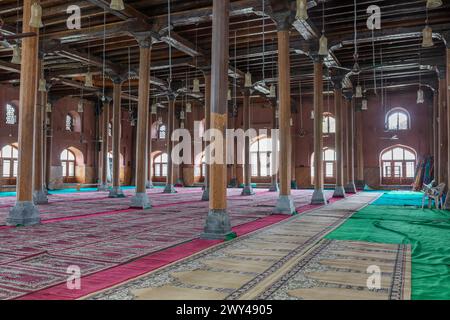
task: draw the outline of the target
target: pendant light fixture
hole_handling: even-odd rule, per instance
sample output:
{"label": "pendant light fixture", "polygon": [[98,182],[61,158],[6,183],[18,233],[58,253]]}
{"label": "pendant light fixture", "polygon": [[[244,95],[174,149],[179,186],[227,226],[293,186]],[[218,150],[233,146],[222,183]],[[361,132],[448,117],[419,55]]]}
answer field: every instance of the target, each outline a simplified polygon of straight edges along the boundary
{"label": "pendant light fixture", "polygon": [[87,87],[91,87],[95,86],[93,84],[93,78],[92,73],[88,72],[85,76],[85,86]]}
{"label": "pendant light fixture", "polygon": [[51,113],[52,111],[52,107],[51,103],[47,103],[46,106],[46,113]]}
{"label": "pendant light fixture", "polygon": [[187,102],[186,105],[186,113],[191,113],[192,111],[192,104],[189,102]]}
{"label": "pendant light fixture", "polygon": [[420,47],[419,49],[419,88],[417,92],[417,104],[423,104],[424,102],[424,92],[421,87],[421,56]]}
{"label": "pendant light fixture", "polygon": [[228,101],[232,101],[232,98],[231,89],[228,89],[227,100]]}
{"label": "pendant light fixture", "polygon": [[313,120],[314,120],[315,116],[314,110],[311,111],[310,119]]}
{"label": "pendant light fixture", "polygon": [[434,9],[439,7],[443,4],[441,0],[427,0],[427,1],[426,5],[428,9]]}
{"label": "pendant light fixture", "polygon": [[79,113],[83,113],[84,111],[84,104],[83,99],[80,99],[77,106],[77,112]]}
{"label": "pendant light fixture", "polygon": [[186,128],[185,127],[184,121],[181,121],[180,124],[180,128],[182,129]]}
{"label": "pendant light fixture", "polygon": [[200,93],[200,80],[197,78],[196,77],[193,81],[193,88],[192,92],[195,93]]}
{"label": "pendant light fixture", "polygon": [[301,20],[306,20],[308,19],[307,6],[307,0],[297,0],[297,8],[296,19]]}
{"label": "pendant light fixture", "polygon": [[245,87],[247,88],[251,88],[252,86],[252,76],[250,72],[248,70],[247,73],[245,75]]}
{"label": "pendant light fixture", "polygon": [[151,113],[152,115],[156,115],[157,113],[157,105],[155,102],[153,105],[152,103],[151,109]]}
{"label": "pendant light fixture", "polygon": [[110,8],[117,11],[121,11],[125,9],[125,7],[123,1],[124,0],[112,0],[110,4]]}
{"label": "pendant light fixture", "polygon": [[356,87],[355,97],[358,98],[362,98],[363,96],[362,90],[363,91],[361,86],[358,82],[358,85]]}
{"label": "pendant light fixture", "polygon": [[368,110],[368,100],[364,97],[362,101],[361,108],[361,110],[366,111]]}
{"label": "pendant light fixture", "polygon": [[322,34],[319,41],[319,50],[318,54],[321,56],[328,56],[329,53],[328,48],[328,40],[326,36],[325,35],[325,24],[324,11],[325,3],[323,0],[322,5]]}
{"label": "pendant light fixture", "polygon": [[270,98],[276,98],[276,86],[273,84],[271,84],[270,87],[270,92],[268,96]]}
{"label": "pendant light fixture", "polygon": [[422,47],[426,48],[433,47],[434,45],[432,35],[432,29],[428,24],[428,5],[426,8],[426,18],[425,27],[422,32],[423,37],[422,46]]}
{"label": "pendant light fixture", "polygon": [[[251,88],[253,84],[252,81],[252,76],[250,72],[249,61],[249,51],[250,41],[251,40],[247,39],[247,71],[245,75],[245,82],[244,84],[245,88]],[[248,26],[247,36],[248,38],[250,31],[250,26],[248,22]]]}
{"label": "pendant light fixture", "polygon": [[39,3],[36,3],[36,2],[32,4],[31,9],[31,17],[29,22],[29,26],[34,28],[38,29],[43,27],[42,18],[42,8]]}
{"label": "pendant light fixture", "polygon": [[279,112],[278,108],[275,112],[275,118],[278,119],[279,119]]}
{"label": "pendant light fixture", "polygon": [[13,54],[12,58],[11,63],[16,64],[21,64],[21,49],[18,45],[14,45],[13,48]]}
{"label": "pendant light fixture", "polygon": [[180,112],[180,120],[185,120],[185,113],[182,109]]}
{"label": "pendant light fixture", "polygon": [[44,78],[40,78],[42,79],[39,79],[39,84],[38,91],[41,92],[47,92],[46,81]]}

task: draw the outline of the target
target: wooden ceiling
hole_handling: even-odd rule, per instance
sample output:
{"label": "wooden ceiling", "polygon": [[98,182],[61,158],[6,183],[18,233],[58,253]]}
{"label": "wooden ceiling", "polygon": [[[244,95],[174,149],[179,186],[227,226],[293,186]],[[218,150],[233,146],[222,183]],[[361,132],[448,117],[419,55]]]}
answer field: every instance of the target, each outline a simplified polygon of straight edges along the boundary
{"label": "wooden ceiling", "polygon": [[[166,93],[171,64],[173,80],[192,86],[192,81],[196,76],[203,82],[202,71],[208,68],[211,50],[212,0],[171,0],[171,37],[168,36],[168,0],[125,0],[126,7],[125,11],[114,11],[109,8],[109,0],[64,1],[60,0],[41,0],[44,28],[40,29],[41,51],[45,53],[45,77],[53,83],[50,96],[79,95],[82,89],[85,97],[111,87],[111,74],[130,74],[131,80],[124,82],[123,91],[134,101],[137,94],[138,76],[135,72],[139,59],[139,47],[132,33],[152,31],[155,40],[152,51],[151,88],[153,97]],[[441,36],[450,31],[450,1],[444,1],[444,5],[428,12],[429,24],[433,29],[435,45],[430,48],[421,48],[421,31],[425,25],[426,13],[424,0],[357,0],[357,19],[359,63],[364,70],[359,76],[359,80],[369,91],[373,86],[380,87],[382,74],[386,86],[404,86],[417,85],[421,74],[423,83],[434,85],[436,78],[436,66],[444,65],[445,41]],[[265,79],[267,84],[277,81],[277,48],[276,25],[272,18],[272,4],[286,1],[295,17],[295,1],[285,0],[231,0],[230,35],[230,87],[236,76],[239,85],[247,69],[252,73],[254,82]],[[322,27],[322,2],[309,1],[309,19],[305,22],[296,21],[292,28],[291,38],[292,94],[297,96],[301,86],[304,95],[312,92],[313,66],[310,54],[317,46]],[[353,0],[327,0],[324,4],[325,33],[328,38],[331,53],[325,64],[334,71],[343,70],[339,67],[351,69],[354,63],[354,19]],[[5,34],[14,34],[21,30],[22,0],[1,0],[0,5],[0,16],[4,22],[1,32]],[[19,83],[18,66],[10,63],[12,52],[12,41],[0,47],[0,83]],[[373,32],[367,29],[367,6],[376,4],[382,9],[382,28]],[[67,5],[78,5],[81,9],[83,27],[79,30],[67,30]],[[83,88],[84,75],[89,71],[93,73],[95,88]],[[347,85],[358,80],[358,76],[349,76]],[[330,83],[325,81],[325,91],[330,87]],[[169,59],[169,44],[171,44],[171,59]]]}

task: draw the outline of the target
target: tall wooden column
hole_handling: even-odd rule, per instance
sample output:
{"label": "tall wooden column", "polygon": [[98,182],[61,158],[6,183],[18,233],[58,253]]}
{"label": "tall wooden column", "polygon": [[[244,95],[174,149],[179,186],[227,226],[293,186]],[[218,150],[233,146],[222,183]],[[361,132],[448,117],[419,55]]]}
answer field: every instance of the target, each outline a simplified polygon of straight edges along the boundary
{"label": "tall wooden column", "polygon": [[275,101],[272,105],[272,125],[271,138],[272,142],[271,165],[271,185],[269,189],[270,192],[279,192],[278,177],[277,173],[278,167],[278,140],[279,136],[278,132],[277,105]]}
{"label": "tall wooden column", "polygon": [[[51,188],[51,175],[52,153],[52,144],[53,130],[52,111],[51,109],[46,112],[45,138],[45,144],[46,142],[45,152],[45,164],[44,168],[45,172],[45,180],[46,188],[47,190]],[[48,97],[47,100],[49,101]]]}
{"label": "tall wooden column", "polygon": [[432,124],[433,132],[433,149],[434,175],[434,179],[436,183],[438,180],[439,168],[438,170],[439,164],[439,152],[438,125],[438,105],[439,93],[437,87],[433,92],[433,120]]}
{"label": "tall wooden column", "polygon": [[19,113],[19,121],[18,138],[19,150],[16,205],[10,209],[8,217],[6,221],[7,225],[32,225],[40,223],[39,211],[35,206],[33,202],[33,178],[34,174],[33,165],[34,139],[32,138],[34,134],[34,111],[36,99],[38,75],[38,38],[39,30],[34,28],[30,27],[28,21],[30,21],[31,13],[32,0],[23,0],[23,25],[22,29],[23,33],[34,32],[38,35],[22,39],[22,52],[20,80]]}
{"label": "tall wooden column", "polygon": [[347,115],[347,146],[347,175],[348,179],[347,183],[345,187],[345,193],[356,193],[356,187],[354,181],[354,174],[355,170],[354,161],[355,156],[354,155],[354,124],[355,126],[354,116],[355,110],[354,105],[354,101],[352,97],[348,96],[346,101]]}
{"label": "tall wooden column", "polygon": [[363,111],[359,111],[355,113],[355,119],[356,135],[355,133],[356,141],[356,180],[355,185],[360,189],[364,189],[365,184],[364,177],[364,161],[363,140],[364,142],[363,135]]}
{"label": "tall wooden column", "polygon": [[210,182],[209,186],[210,190],[209,210],[204,229],[203,238],[212,239],[226,239],[235,235],[232,231],[229,216],[227,212],[227,181],[226,158],[226,144],[227,110],[228,72],[229,60],[229,0],[213,0],[212,52],[211,75],[211,128],[221,133],[222,137],[214,137],[213,145],[215,152],[223,152],[222,158],[216,154],[215,159],[210,159]]}
{"label": "tall wooden column", "polygon": [[438,138],[439,144],[438,155],[439,159],[438,176],[438,183],[447,183],[446,178],[447,163],[446,159],[447,157],[446,153],[447,147],[447,138],[446,134],[447,130],[446,109],[446,90],[447,92],[446,83],[446,74],[444,66],[440,66],[438,70],[439,85],[438,118],[439,116],[438,131]]}
{"label": "tall wooden column", "polygon": [[151,190],[154,186],[153,185],[152,179],[153,173],[152,156],[151,158],[152,150],[152,132],[153,118],[153,114],[149,111],[148,118],[148,122],[147,143],[147,177],[146,188]]}
{"label": "tall wooden column", "polygon": [[343,79],[339,78],[334,81],[334,86],[335,118],[336,124],[335,141],[336,163],[336,183],[334,192],[333,197],[340,197],[338,198],[346,197],[344,186],[344,157],[343,153],[344,145],[343,123],[342,100],[342,80]]}
{"label": "tall wooden column", "polygon": [[317,55],[314,59],[314,160],[314,190],[311,202],[311,204],[326,204],[327,200],[324,193],[324,189],[323,154],[323,58]]}
{"label": "tall wooden column", "polygon": [[[204,73],[205,83],[205,131],[210,130],[211,120],[211,75],[210,71]],[[210,169],[209,162],[209,153],[205,152],[206,169],[204,175],[204,187],[201,201],[209,201],[209,173]],[[205,150],[207,145],[207,142],[205,142]]]}
{"label": "tall wooden column", "polygon": [[113,184],[109,194],[109,198],[121,198],[125,197],[121,188],[120,181],[120,151],[121,129],[121,89],[122,79],[118,78],[113,78],[113,112],[112,135],[112,145],[113,165],[112,180]]}
{"label": "tall wooden column", "polygon": [[102,118],[102,128],[101,133],[102,133],[101,156],[101,161],[102,165],[101,166],[100,183],[97,191],[109,191],[108,182],[108,141],[109,133],[108,135],[109,119],[109,112],[111,99],[107,97],[103,97]]}
{"label": "tall wooden column", "polygon": [[[45,107],[47,103],[47,92],[37,92],[37,100],[35,105],[34,124],[34,163],[34,191],[33,198],[35,204],[47,204],[48,200],[44,185],[44,132]],[[38,71],[38,78],[42,74],[43,62],[43,57],[39,58]]]}
{"label": "tall wooden column", "polygon": [[136,137],[136,191],[135,195],[131,200],[131,207],[145,209],[151,208],[151,204],[148,196],[146,192],[147,172],[147,157],[149,157],[147,150],[148,130],[149,101],[150,81],[150,64],[152,39],[150,38],[139,39],[140,54],[139,71],[138,106],[137,130]]}
{"label": "tall wooden column", "polygon": [[172,159],[172,152],[173,146],[172,135],[175,125],[175,99],[177,98],[173,97],[169,97],[168,118],[167,135],[166,139],[167,143],[168,164],[167,176],[167,180],[165,188],[163,193],[176,193],[174,186],[174,167]]}
{"label": "tall wooden column", "polygon": [[447,117],[447,164],[446,168],[447,174],[447,186],[448,190],[444,207],[446,210],[450,210],[450,87],[449,89],[450,83],[450,32],[446,32],[446,81],[444,89],[446,97]]}
{"label": "tall wooden column", "polygon": [[[246,135],[245,137],[244,150],[244,187],[241,195],[246,196],[254,195],[255,194],[252,188],[251,183],[251,171],[250,146],[251,140],[250,142],[250,137]],[[250,97],[250,90],[246,88],[243,92],[243,116],[244,132],[248,132],[251,126],[251,120]]]}
{"label": "tall wooden column", "polygon": [[280,21],[277,24],[278,29],[277,33],[278,41],[278,51],[279,105],[280,148],[279,165],[280,192],[274,213],[289,214],[294,214],[296,211],[291,195],[291,131],[290,120],[291,116],[290,73],[290,24]]}

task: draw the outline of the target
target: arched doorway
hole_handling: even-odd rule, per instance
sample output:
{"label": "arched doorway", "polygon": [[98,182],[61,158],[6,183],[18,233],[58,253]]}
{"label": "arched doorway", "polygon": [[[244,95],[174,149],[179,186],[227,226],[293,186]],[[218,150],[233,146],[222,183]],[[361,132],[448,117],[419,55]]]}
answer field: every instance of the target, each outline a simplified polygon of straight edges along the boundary
{"label": "arched doorway", "polygon": [[412,184],[414,180],[417,156],[414,149],[401,145],[397,145],[384,150],[380,154],[382,185],[408,185]]}
{"label": "arched doorway", "polygon": [[66,183],[72,183],[76,182],[76,174],[75,170],[76,166],[76,158],[74,153],[68,149],[64,149],[66,150],[63,150],[60,156],[62,171],[63,182]]}
{"label": "arched doorway", "polygon": [[[327,184],[335,184],[336,182],[336,153],[334,149],[328,148],[324,148],[323,153],[323,161],[324,183]],[[311,158],[311,179],[313,185],[314,183],[314,153],[312,153]]]}
{"label": "arched doorway", "polygon": [[272,153],[272,139],[265,137],[260,139],[259,139],[251,144],[250,149],[251,176],[254,178],[266,179],[272,175],[271,157]]}
{"label": "arched doorway", "polygon": [[16,180],[18,168],[18,149],[13,145],[5,145],[1,150],[0,156],[2,168],[2,177],[7,185],[12,185],[16,183]]}

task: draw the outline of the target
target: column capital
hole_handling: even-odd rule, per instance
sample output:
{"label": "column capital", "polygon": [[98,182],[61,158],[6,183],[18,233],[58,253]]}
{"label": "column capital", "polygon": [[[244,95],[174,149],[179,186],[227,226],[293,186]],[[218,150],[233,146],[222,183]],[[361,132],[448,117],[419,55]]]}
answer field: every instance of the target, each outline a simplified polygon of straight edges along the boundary
{"label": "column capital", "polygon": [[131,33],[136,40],[140,48],[151,48],[153,43],[156,41],[155,37],[155,33],[152,31],[146,31],[144,32],[133,32]]}
{"label": "column capital", "polygon": [[125,79],[126,78],[121,75],[115,74],[111,74],[110,77],[113,83],[116,84],[122,84],[122,83]]}

